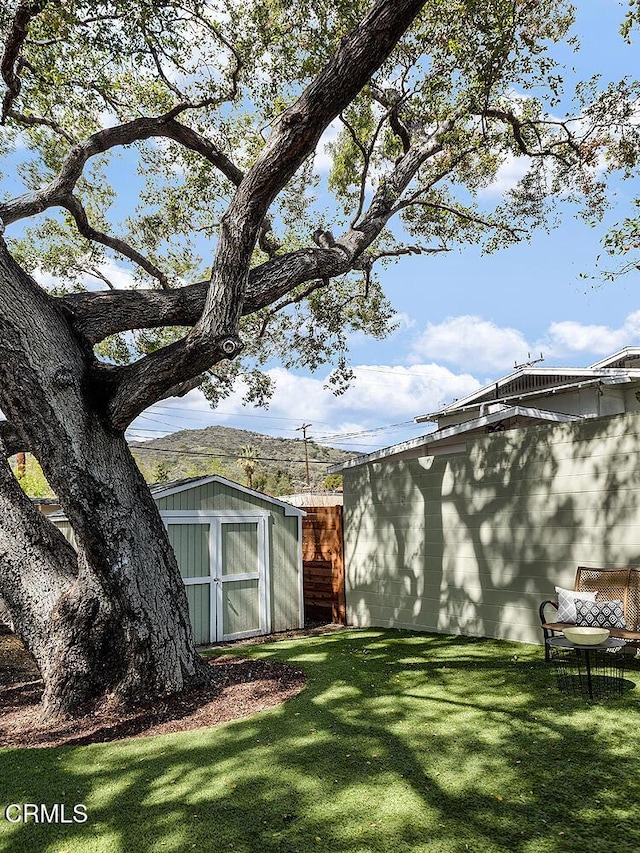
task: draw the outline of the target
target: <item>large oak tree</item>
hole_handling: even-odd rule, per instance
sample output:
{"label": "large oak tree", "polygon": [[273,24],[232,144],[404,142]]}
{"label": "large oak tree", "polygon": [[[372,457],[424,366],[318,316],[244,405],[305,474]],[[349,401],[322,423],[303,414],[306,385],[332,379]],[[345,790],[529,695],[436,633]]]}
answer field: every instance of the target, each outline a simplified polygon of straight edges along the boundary
{"label": "large oak tree", "polygon": [[[0,241],[0,431],[0,591],[45,680],[44,714],[74,713],[104,695],[122,703],[181,691],[206,676],[194,647],[183,585],[158,512],[126,444],[125,428],[157,400],[202,386],[214,403],[242,376],[250,399],[261,401],[267,391],[259,368],[271,360],[311,368],[332,360],[337,392],[349,378],[346,334],[355,328],[380,337],[389,329],[392,313],[375,276],[375,266],[408,253],[440,252],[468,242],[491,249],[512,243],[545,221],[553,198],[585,199],[592,215],[603,201],[594,166],[601,141],[616,122],[604,111],[584,111],[574,123],[551,116],[561,82],[547,46],[566,37],[572,13],[560,0],[150,0],[20,0],[3,6],[1,149],[5,164],[0,211],[5,242]],[[20,450],[36,456],[75,531],[77,553],[23,494],[6,460]],[[491,209],[484,193],[504,161],[526,156],[529,169],[519,185]],[[314,174],[314,155],[328,127],[332,126],[332,168],[326,186]],[[129,264],[135,286],[119,289],[112,278],[118,264]]]}

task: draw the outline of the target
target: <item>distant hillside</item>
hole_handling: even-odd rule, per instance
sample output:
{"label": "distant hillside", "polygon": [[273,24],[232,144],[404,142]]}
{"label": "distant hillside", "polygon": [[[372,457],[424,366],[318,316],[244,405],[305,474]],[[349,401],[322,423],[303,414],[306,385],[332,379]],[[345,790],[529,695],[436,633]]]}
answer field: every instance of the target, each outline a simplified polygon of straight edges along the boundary
{"label": "distant hillside", "polygon": [[[275,495],[297,492],[306,486],[305,446],[302,439],[277,438],[249,431],[219,426],[213,426],[202,429],[184,430],[146,442],[131,442],[131,448],[141,470],[148,482],[161,482],[216,473],[240,483],[248,485],[248,475],[244,467],[254,468],[251,478],[253,488]],[[307,441],[311,485],[314,489],[321,487],[326,477],[326,468],[350,458],[357,454]],[[246,466],[241,467],[237,462],[246,447],[254,448],[255,453],[249,453]],[[325,487],[334,488],[337,480],[334,475]]]}

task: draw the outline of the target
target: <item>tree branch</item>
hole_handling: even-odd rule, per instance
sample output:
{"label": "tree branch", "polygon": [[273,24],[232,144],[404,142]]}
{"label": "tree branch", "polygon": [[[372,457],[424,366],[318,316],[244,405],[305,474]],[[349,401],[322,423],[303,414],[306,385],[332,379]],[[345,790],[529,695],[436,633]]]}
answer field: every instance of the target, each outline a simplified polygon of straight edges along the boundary
{"label": "tree branch", "polygon": [[29,23],[42,11],[47,4],[48,0],[35,0],[31,3],[26,0],[19,0],[14,16],[9,27],[2,58],[0,62],[0,73],[7,89],[3,98],[2,109],[0,115],[0,124],[5,124],[8,113],[21,90],[21,82],[19,74],[22,51],[27,35]]}
{"label": "tree branch", "polygon": [[[242,346],[237,334],[249,279],[250,260],[269,206],[306,158],[314,151],[325,128],[354,98],[392,51],[424,4],[424,0],[378,0],[358,26],[343,38],[335,54],[293,105],[281,114],[257,160],[245,176],[221,221],[210,283],[202,315],[183,340],[149,355],[119,371],[122,381],[114,383],[107,414],[116,427],[123,428],[138,414],[154,402],[171,385],[183,382],[211,367],[218,358],[235,356]],[[367,238],[353,239],[347,250],[348,256],[360,251]],[[221,342],[229,343],[229,352],[220,353]]]}
{"label": "tree branch", "polygon": [[418,254],[433,254],[451,251],[447,246],[431,247],[426,247],[415,245],[400,247],[394,250],[388,250],[371,254],[367,256],[372,264],[379,260],[384,258]]}
{"label": "tree branch", "polygon": [[[487,108],[482,111],[483,116],[495,118],[510,125],[517,145],[521,152],[527,156],[539,158],[551,156],[566,164],[566,159],[553,149],[567,146],[573,150],[580,160],[584,160],[584,153],[565,123],[567,122],[549,121],[535,122],[529,119],[521,120],[510,110],[494,108]],[[543,140],[539,133],[539,125],[562,127],[566,138],[562,141],[554,142],[545,145]],[[531,130],[536,134],[538,145],[537,149],[532,149],[528,144],[522,132],[527,128]]]}
{"label": "tree branch", "polygon": [[[422,164],[442,150],[442,137],[454,126],[454,116],[397,162],[395,168],[375,193],[369,208],[359,224],[328,244],[315,248],[306,248],[272,259],[250,270],[241,315],[246,316],[270,305],[300,285],[315,279],[326,280],[350,271],[360,254],[368,248],[381,232],[389,218],[398,210],[397,203]],[[111,334],[137,328],[152,328],[171,325],[193,326],[202,314],[209,282],[201,282],[165,292],[151,291],[123,291],[69,294],[58,298],[68,313],[77,332],[94,344]],[[448,173],[443,168],[441,178]]]}
{"label": "tree branch", "polygon": [[78,141],[54,120],[40,116],[28,115],[23,114],[11,108],[6,115],[15,121],[26,126],[44,126],[49,128],[64,139],[71,145],[76,145]]}
{"label": "tree branch", "polygon": [[398,207],[418,206],[429,207],[451,213],[461,219],[490,228],[507,232],[516,240],[520,240],[522,234],[526,234],[526,229],[522,228],[517,228],[498,222],[492,222],[489,220],[453,206],[427,200],[414,198],[403,205],[399,205]]}
{"label": "tree branch", "polygon": [[376,86],[371,86],[372,95],[377,102],[387,110],[390,126],[395,135],[398,137],[402,145],[404,155],[408,152],[411,146],[411,139],[409,131],[402,122],[399,115],[399,109],[406,96],[397,92],[393,92],[389,93]]}
{"label": "tree branch", "polygon": [[0,446],[4,446],[4,452],[7,458],[17,453],[24,452],[28,452],[29,448],[26,446],[26,442],[22,439],[9,420],[0,420]]}
{"label": "tree branch", "polygon": [[165,397],[170,390],[190,390],[190,382],[205,373],[214,364],[225,359],[230,359],[239,354],[244,345],[237,335],[225,335],[212,340],[207,348],[193,344],[188,336],[177,342],[164,347],[132,364],[119,368],[99,365],[95,367],[97,377],[108,392],[106,413],[114,428],[124,430],[136,416],[154,402]]}
{"label": "tree branch", "polygon": [[[198,153],[210,162],[236,186],[240,184],[244,176],[242,171],[219,149],[209,140],[194,130],[165,115],[157,118],[142,118],[99,131],[73,147],[69,153],[57,177],[41,190],[21,196],[0,204],[0,219],[6,226],[23,218],[35,215],[55,206],[65,207],[71,213],[81,234],[89,239],[106,245],[133,261],[159,281],[164,288],[169,286],[167,277],[162,271],[124,241],[102,233],[91,227],[81,203],[72,193],[86,163],[92,157],[113,148],[153,137],[167,137]],[[70,139],[64,130],[48,120],[25,117],[26,123],[45,124]],[[264,233],[270,228],[268,221],[263,224]]]}
{"label": "tree branch", "polygon": [[138,118],[125,123],[98,131],[73,147],[69,153],[58,175],[45,187],[38,191],[21,196],[0,204],[0,216],[6,225],[41,212],[53,206],[62,205],[75,186],[82,174],[85,165],[90,158],[114,148],[155,137],[167,137],[179,142],[204,156],[237,186],[244,175],[214,144],[198,133],[176,121],[172,114],[168,113],[162,116]]}
{"label": "tree branch", "polygon": [[163,289],[170,289],[171,285],[166,275],[157,267],[134,248],[120,238],[111,236],[97,230],[90,225],[86,212],[82,204],[78,198],[70,194],[59,202],[69,211],[74,219],[81,235],[89,240],[101,243],[133,261],[157,280]]}
{"label": "tree branch", "polygon": [[[363,161],[363,166],[360,180],[359,195],[359,199],[356,211],[351,221],[351,226],[355,225],[361,214],[364,207],[366,192],[366,184],[369,172],[373,141],[368,148],[360,141],[355,129],[342,113],[340,119],[348,132],[354,145],[360,153]],[[377,138],[377,132],[373,138]]]}
{"label": "tree branch", "polygon": [[218,169],[234,186],[238,186],[245,175],[215,144],[198,132],[174,119],[166,119],[161,126],[162,132],[158,134],[173,140],[186,147],[198,153]]}

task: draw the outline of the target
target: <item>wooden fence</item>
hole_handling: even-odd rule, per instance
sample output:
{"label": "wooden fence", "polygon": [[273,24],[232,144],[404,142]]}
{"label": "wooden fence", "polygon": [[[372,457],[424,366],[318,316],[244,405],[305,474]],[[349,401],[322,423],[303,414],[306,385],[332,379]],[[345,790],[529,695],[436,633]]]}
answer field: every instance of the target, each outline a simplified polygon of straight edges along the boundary
{"label": "wooden fence", "polygon": [[305,619],[328,621],[345,625],[346,619],[342,516],[342,506],[325,506],[323,507],[304,507],[307,514],[303,519],[303,566]]}

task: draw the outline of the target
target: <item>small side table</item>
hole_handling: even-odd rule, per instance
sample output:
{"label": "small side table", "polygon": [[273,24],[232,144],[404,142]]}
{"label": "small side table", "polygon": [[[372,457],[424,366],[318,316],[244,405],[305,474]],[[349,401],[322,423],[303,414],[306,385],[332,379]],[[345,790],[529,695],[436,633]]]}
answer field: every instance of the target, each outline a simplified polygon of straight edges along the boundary
{"label": "small side table", "polygon": [[625,644],[624,640],[608,638],[604,643],[592,646],[576,644],[563,637],[555,637],[548,641],[551,660],[554,666],[559,690],[591,699],[607,699],[621,696],[624,689],[624,672],[625,656],[623,652]]}

